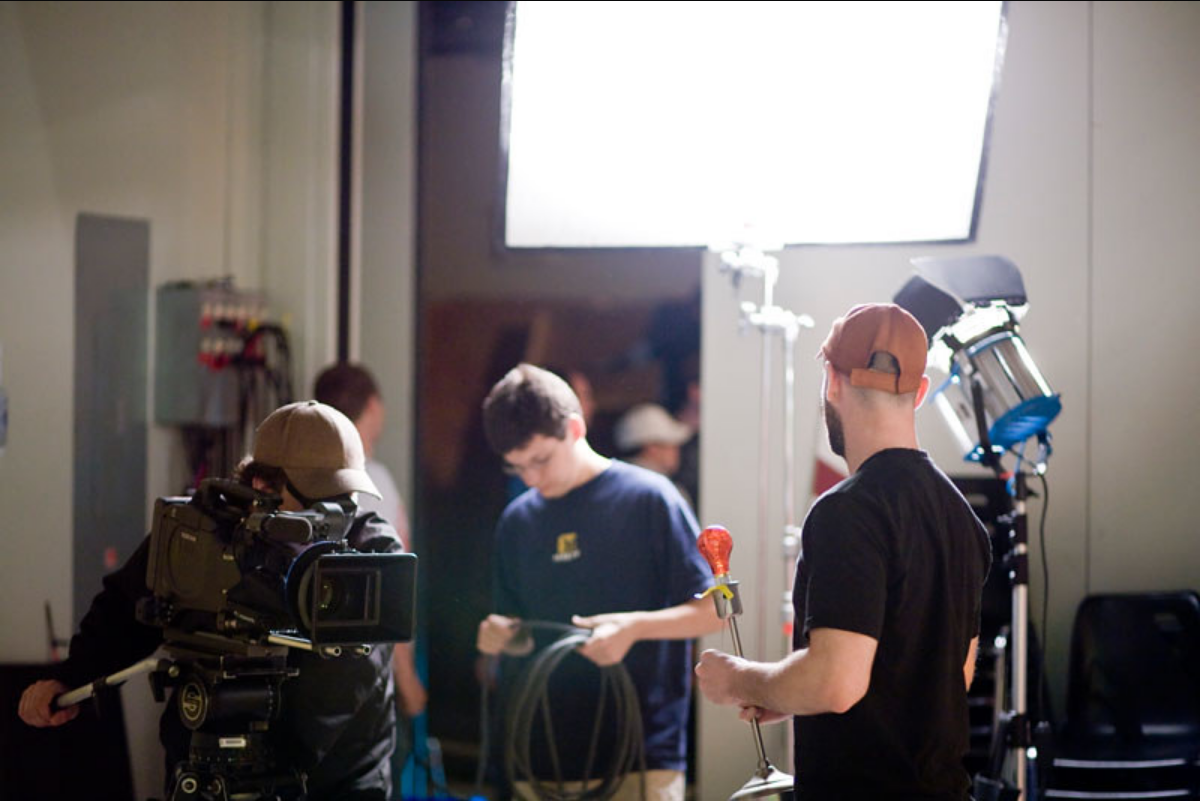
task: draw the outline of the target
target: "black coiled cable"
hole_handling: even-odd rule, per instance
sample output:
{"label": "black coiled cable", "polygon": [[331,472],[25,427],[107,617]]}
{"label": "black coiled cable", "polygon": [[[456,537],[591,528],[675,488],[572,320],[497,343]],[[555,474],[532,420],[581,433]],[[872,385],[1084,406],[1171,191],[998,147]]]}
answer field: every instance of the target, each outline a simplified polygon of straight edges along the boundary
{"label": "black coiled cable", "polygon": [[[569,789],[561,773],[551,718],[548,690],[549,677],[563,660],[590,636],[590,631],[562,624],[539,621],[523,621],[521,625],[528,630],[538,629],[562,632],[562,636],[537,654],[517,678],[508,707],[504,764],[509,783],[528,781],[532,793],[543,801],[603,801],[613,796],[625,777],[636,770],[641,782],[641,797],[645,799],[645,767],[644,740],[640,707],[635,686],[623,664],[602,667],[598,701],[583,779],[578,789]],[[555,774],[553,779],[537,779],[532,772],[531,746],[533,726],[539,715],[543,722],[550,761]],[[594,763],[610,694],[617,738],[610,763],[593,777]],[[486,680],[483,685],[481,704],[481,754],[476,780],[477,790],[481,789],[489,749],[488,696]],[[592,778],[600,781],[593,787],[588,787]]]}

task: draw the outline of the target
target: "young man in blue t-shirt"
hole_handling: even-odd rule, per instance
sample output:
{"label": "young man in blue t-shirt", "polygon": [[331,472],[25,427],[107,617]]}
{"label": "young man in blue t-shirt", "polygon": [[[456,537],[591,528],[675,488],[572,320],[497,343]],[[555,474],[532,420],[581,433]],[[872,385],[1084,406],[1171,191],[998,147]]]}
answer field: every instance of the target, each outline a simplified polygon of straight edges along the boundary
{"label": "young man in blue t-shirt", "polygon": [[[485,430],[491,447],[530,488],[507,507],[497,526],[494,556],[494,612],[479,624],[477,647],[483,654],[521,657],[535,646],[520,622],[534,620],[573,625],[593,631],[577,652],[595,665],[574,657],[564,661],[549,686],[558,758],[556,770],[541,755],[541,744],[533,744],[535,779],[587,779],[588,765],[601,765],[613,737],[600,737],[600,754],[588,754],[597,701],[596,666],[623,664],[633,680],[640,704],[645,748],[647,798],[678,801],[683,799],[691,668],[690,639],[718,630],[722,624],[711,601],[693,598],[711,584],[711,572],[695,546],[698,524],[671,481],[659,474],[601,456],[590,447],[578,399],[563,379],[537,367],[521,363],[494,386],[483,406]],[[616,796],[637,797],[642,782],[626,780]],[[515,791],[529,794],[520,782]]]}

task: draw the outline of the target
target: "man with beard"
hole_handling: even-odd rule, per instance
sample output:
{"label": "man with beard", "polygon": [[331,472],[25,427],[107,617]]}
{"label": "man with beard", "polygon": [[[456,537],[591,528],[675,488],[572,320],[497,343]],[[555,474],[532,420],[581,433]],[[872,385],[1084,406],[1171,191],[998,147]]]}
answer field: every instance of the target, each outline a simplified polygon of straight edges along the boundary
{"label": "man with beard", "polygon": [[981,591],[991,561],[987,533],[962,495],[917,445],[914,415],[930,387],[925,368],[927,338],[917,320],[891,303],[856,306],[834,324],[819,353],[824,361],[823,408],[832,450],[845,458],[851,475],[819,498],[805,520],[794,590],[796,621],[793,653],[777,663],[756,663],[707,650],[696,667],[700,690],[715,703],[740,705],[743,718],[767,723],[793,718],[795,733],[796,797],[805,801],[832,799],[968,799],[970,781],[961,761],[968,747],[967,689],[972,679],[979,632]]}

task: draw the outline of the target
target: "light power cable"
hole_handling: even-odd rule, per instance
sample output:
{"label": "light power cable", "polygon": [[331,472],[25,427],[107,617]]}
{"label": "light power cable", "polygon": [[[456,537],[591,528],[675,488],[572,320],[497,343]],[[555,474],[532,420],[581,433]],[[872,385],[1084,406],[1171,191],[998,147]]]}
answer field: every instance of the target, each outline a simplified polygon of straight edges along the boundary
{"label": "light power cable", "polygon": [[[507,707],[504,754],[505,773],[510,783],[527,782],[533,795],[543,801],[603,801],[613,796],[626,776],[636,771],[641,780],[641,798],[645,798],[645,761],[642,719],[636,688],[626,668],[620,663],[600,668],[600,686],[582,782],[563,778],[552,722],[552,702],[548,690],[550,677],[563,661],[591,636],[590,630],[548,621],[522,621],[521,627],[528,631],[539,630],[559,632],[562,636],[534,655],[517,677]],[[480,755],[476,777],[476,794],[481,796],[490,747],[489,694],[486,676],[481,689]],[[538,719],[542,722],[548,755],[554,774],[553,778],[539,779],[532,774],[533,731]],[[606,713],[610,709],[615,721],[616,738],[608,765],[597,767],[595,762]]]}

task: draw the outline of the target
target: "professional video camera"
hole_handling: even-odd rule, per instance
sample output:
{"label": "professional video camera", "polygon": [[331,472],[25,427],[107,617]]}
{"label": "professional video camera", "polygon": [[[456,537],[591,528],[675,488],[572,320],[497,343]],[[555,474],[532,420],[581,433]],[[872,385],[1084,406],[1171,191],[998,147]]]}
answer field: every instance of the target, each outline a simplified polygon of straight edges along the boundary
{"label": "professional video camera", "polygon": [[[174,764],[171,801],[226,801],[230,799],[298,799],[305,796],[306,777],[270,733],[283,708],[285,682],[313,669],[323,676],[326,659],[387,658],[371,652],[373,644],[409,641],[413,633],[416,557],[410,554],[363,553],[352,550],[356,506],[323,501],[302,512],[280,512],[281,498],[229,480],[207,479],[192,498],[158,498],[150,537],[146,583],[151,595],[138,602],[138,620],[163,629],[163,650],[170,659],[150,659],[105,681],[111,684],[137,672],[149,672],[156,699],[164,701],[166,687],[174,688],[179,721],[189,732],[187,757]],[[290,650],[306,651],[293,659]]]}
{"label": "professional video camera", "polygon": [[161,497],[156,501],[146,582],[153,595],[138,606],[139,620],[166,629],[166,640],[258,642],[315,648],[329,654],[341,647],[411,640],[413,629],[416,557],[410,554],[359,553],[351,549],[346,539],[354,520],[354,508],[324,501],[303,512],[279,512],[280,498],[229,480],[206,478],[192,498]]}
{"label": "professional video camera", "polygon": [[164,717],[163,742],[175,764],[170,783],[172,801],[207,801],[300,799],[306,796],[307,776],[294,749],[281,747],[272,727],[283,715],[286,682],[304,673],[309,693],[322,682],[369,681],[390,671],[390,650],[372,648],[375,644],[411,641],[414,621],[416,556],[402,553],[363,553],[351,547],[371,516],[357,516],[353,502],[319,502],[300,512],[280,511],[281,498],[229,480],[207,479],[192,498],[158,498],[147,553],[146,586],[150,594],[138,601],[136,615],[141,623],[162,628],[162,657],[155,656],[53,698],[51,709],[62,709],[147,672],[157,701],[162,701],[169,686],[183,731],[172,725],[172,716]]}

